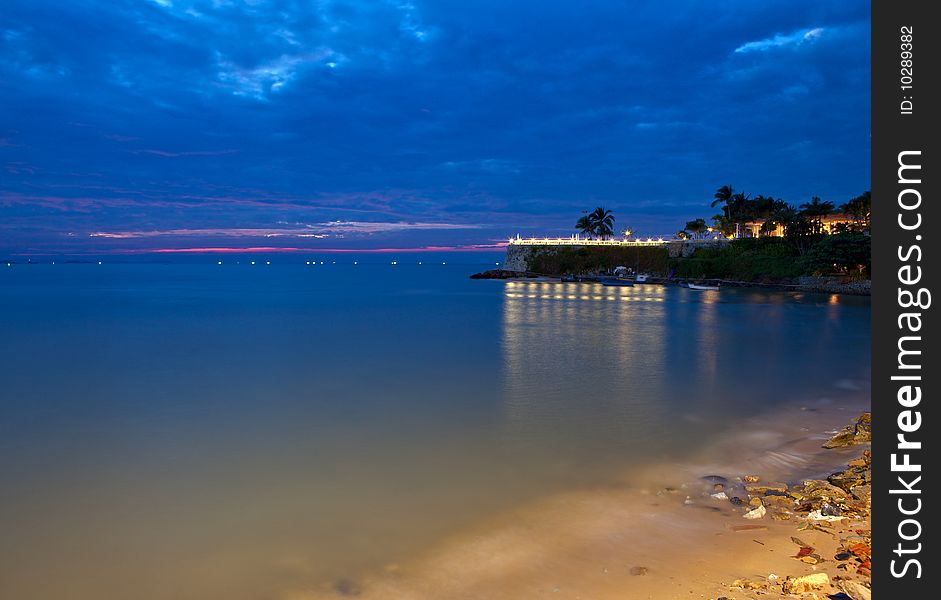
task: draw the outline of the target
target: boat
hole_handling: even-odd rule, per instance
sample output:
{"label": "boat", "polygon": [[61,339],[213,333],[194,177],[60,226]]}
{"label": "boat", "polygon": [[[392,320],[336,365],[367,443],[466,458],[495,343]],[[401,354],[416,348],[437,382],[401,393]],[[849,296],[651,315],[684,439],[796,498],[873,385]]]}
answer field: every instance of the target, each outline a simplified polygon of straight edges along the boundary
{"label": "boat", "polygon": [[630,279],[619,278],[613,277],[604,277],[598,279],[598,282],[605,286],[630,287],[634,285],[634,281]]}
{"label": "boat", "polygon": [[646,283],[648,279],[649,276],[646,274],[640,274],[636,276],[635,281],[637,283]]}
{"label": "boat", "polygon": [[719,291],[719,285],[711,286],[713,285],[705,285],[701,284],[687,283],[685,286],[692,290],[703,291]]}

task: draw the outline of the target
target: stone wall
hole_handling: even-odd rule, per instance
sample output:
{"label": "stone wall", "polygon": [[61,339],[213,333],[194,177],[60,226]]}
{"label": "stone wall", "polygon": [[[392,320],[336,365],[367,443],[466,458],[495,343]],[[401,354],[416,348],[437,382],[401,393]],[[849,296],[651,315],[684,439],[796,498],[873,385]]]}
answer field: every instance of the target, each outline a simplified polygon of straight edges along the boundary
{"label": "stone wall", "polygon": [[676,258],[681,257],[686,258],[690,257],[697,248],[720,248],[725,247],[728,243],[728,239],[722,238],[718,240],[674,240],[667,242],[670,258]]}
{"label": "stone wall", "polygon": [[502,268],[506,270],[513,271],[523,272],[528,270],[528,258],[538,246],[507,245],[504,263]]}

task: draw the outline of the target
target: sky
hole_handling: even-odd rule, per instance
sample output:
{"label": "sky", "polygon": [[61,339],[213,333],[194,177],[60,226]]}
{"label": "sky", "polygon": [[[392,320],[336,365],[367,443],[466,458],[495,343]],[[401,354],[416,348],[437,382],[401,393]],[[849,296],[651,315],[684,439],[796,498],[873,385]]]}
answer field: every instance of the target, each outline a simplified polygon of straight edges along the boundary
{"label": "sky", "polygon": [[512,235],[570,235],[583,212],[602,205],[615,213],[617,227],[648,235],[673,234],[692,218],[713,216],[712,193],[723,185],[800,204],[816,195],[839,204],[870,188],[869,3],[842,0],[614,2],[534,0],[68,0],[4,0],[0,21],[0,256],[39,256],[259,249],[309,249],[492,248]]}

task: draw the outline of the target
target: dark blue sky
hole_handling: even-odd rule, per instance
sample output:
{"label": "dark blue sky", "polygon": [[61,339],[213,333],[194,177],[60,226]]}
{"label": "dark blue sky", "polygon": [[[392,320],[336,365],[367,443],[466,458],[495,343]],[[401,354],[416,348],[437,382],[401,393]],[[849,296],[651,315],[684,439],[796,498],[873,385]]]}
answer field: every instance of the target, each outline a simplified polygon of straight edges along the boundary
{"label": "dark blue sky", "polygon": [[581,211],[602,204],[642,234],[673,234],[687,219],[715,214],[708,206],[713,190],[723,184],[800,203],[815,195],[840,203],[869,188],[869,3],[839,0],[620,2],[445,0],[266,1],[262,0],[5,0],[0,18],[0,254],[118,253],[152,249],[281,247],[304,248],[387,248],[488,245],[513,234],[569,234]]}

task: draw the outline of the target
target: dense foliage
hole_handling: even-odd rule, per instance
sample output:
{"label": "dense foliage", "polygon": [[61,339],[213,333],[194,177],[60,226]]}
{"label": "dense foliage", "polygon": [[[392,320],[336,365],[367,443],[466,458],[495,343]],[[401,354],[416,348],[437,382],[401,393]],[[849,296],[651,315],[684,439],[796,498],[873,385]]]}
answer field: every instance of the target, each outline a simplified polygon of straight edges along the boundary
{"label": "dense foliage", "polygon": [[673,259],[672,264],[676,277],[726,279],[742,281],[774,281],[808,275],[855,275],[868,278],[871,270],[871,256],[870,237],[857,231],[819,237],[803,254],[800,245],[794,240],[770,237],[737,239],[720,248],[709,248],[697,249],[691,257]]}
{"label": "dense foliage", "polygon": [[802,268],[810,274],[817,275],[826,274],[834,272],[844,274],[856,274],[869,278],[871,269],[871,236],[855,232],[848,232],[841,234],[826,236],[810,249],[801,259]]}
{"label": "dense foliage", "polygon": [[535,251],[534,255],[528,260],[529,269],[534,272],[551,275],[598,273],[619,266],[625,266],[641,272],[662,275],[668,274],[670,267],[669,253],[665,247],[640,247],[588,246],[586,247],[570,247],[548,248]]}
{"label": "dense foliage", "polygon": [[697,249],[691,257],[674,259],[675,276],[689,278],[714,278],[747,281],[771,281],[796,277],[804,274],[798,258],[798,250],[784,238],[747,238],[736,240],[722,247]]}

